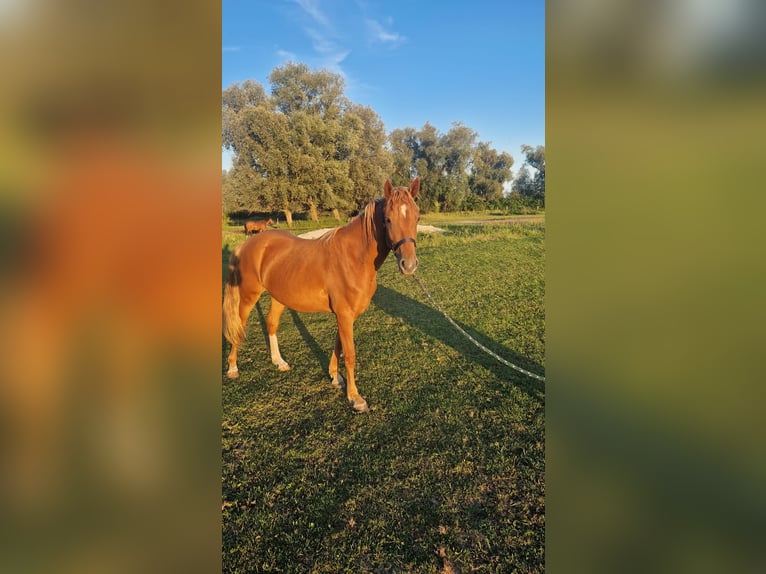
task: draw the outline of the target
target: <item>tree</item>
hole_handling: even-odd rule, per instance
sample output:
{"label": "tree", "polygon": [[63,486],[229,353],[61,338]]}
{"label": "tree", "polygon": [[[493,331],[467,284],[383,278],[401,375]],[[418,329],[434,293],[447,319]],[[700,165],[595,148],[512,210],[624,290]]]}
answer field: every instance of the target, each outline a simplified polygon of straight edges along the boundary
{"label": "tree", "polygon": [[341,76],[324,70],[312,71],[304,64],[289,63],[273,70],[269,77],[272,87],[270,98],[254,83],[233,86],[224,91],[223,108],[223,145],[234,151],[232,174],[227,180],[227,196],[236,204],[243,195],[250,198],[250,203],[268,211],[283,210],[289,224],[294,210],[307,210],[316,221],[320,209],[346,209],[372,198],[380,189],[392,166],[390,155],[385,149],[385,128],[376,113],[369,108],[352,104],[343,94],[344,82]]}
{"label": "tree", "polygon": [[526,164],[523,164],[512,184],[512,192],[517,193],[522,196],[529,197],[534,196],[534,190],[532,184],[532,180],[529,174],[529,171]]}
{"label": "tree", "polygon": [[269,77],[272,87],[273,106],[288,120],[290,136],[289,141],[294,153],[294,160],[290,166],[289,172],[293,200],[303,208],[308,209],[312,220],[318,220],[318,209],[323,208],[337,208],[345,203],[344,198],[352,187],[348,166],[349,157],[358,145],[351,122],[344,120],[343,115],[349,103],[343,94],[344,81],[341,76],[324,70],[312,71],[304,64],[289,63],[274,69]]}
{"label": "tree", "polygon": [[284,212],[288,225],[292,225],[292,211],[302,204],[299,192],[291,183],[291,166],[301,163],[296,148],[290,145],[290,126],[285,115],[275,113],[266,103],[254,107],[243,109],[239,115],[239,121],[235,135],[235,156],[232,169],[234,173],[233,183],[248,194],[250,201],[250,209],[263,209],[269,211],[280,210]]}
{"label": "tree", "polygon": [[415,137],[412,142],[413,148],[414,174],[421,178],[420,198],[419,203],[427,212],[430,206],[437,210],[441,207],[446,191],[446,184],[443,172],[443,162],[442,151],[439,145],[440,134],[434,126],[426,122],[422,128],[415,133]]}
{"label": "tree", "polygon": [[254,107],[266,101],[267,97],[264,88],[258,83],[251,80],[247,80],[243,82],[235,84],[224,90],[222,94],[222,106],[224,110],[229,110],[236,113],[245,108]]}
{"label": "tree", "polygon": [[224,213],[231,213],[236,211],[240,211],[246,208],[245,204],[245,200],[240,193],[240,189],[236,186],[234,181],[235,175],[233,170],[229,171],[224,170],[222,174],[222,206]]}
{"label": "tree", "polygon": [[[518,173],[512,185],[512,191],[518,194],[520,198],[525,198],[528,205],[533,204],[537,206],[544,206],[545,202],[545,153],[544,146],[533,147],[528,145],[522,145],[521,150],[525,157],[525,161]],[[530,168],[534,170],[534,175],[530,175]]]}
{"label": "tree", "polygon": [[278,110],[288,116],[293,113],[301,110],[320,117],[325,120],[337,119],[349,102],[344,95],[345,82],[340,75],[324,70],[311,70],[306,64],[289,62],[274,69],[268,77],[272,87],[272,96]]}
{"label": "tree", "polygon": [[445,193],[441,199],[444,207],[448,210],[457,210],[462,208],[466,197],[470,193],[469,182],[469,167],[471,163],[476,139],[478,135],[473,129],[469,128],[460,122],[454,122],[447,134],[441,137],[439,143],[442,156],[442,174],[445,179]]}
{"label": "tree", "polygon": [[388,137],[388,149],[390,150],[393,166],[391,177],[392,182],[396,185],[402,185],[406,182],[410,181],[413,175],[415,157],[414,157],[417,135],[415,128],[410,127],[393,129]]}
{"label": "tree", "polygon": [[482,201],[488,204],[495,203],[502,199],[505,182],[512,179],[512,168],[514,161],[512,156],[506,152],[498,152],[485,142],[480,142],[473,151],[469,182],[470,190]]}
{"label": "tree", "polygon": [[267,98],[264,88],[258,83],[250,80],[240,83],[234,84],[222,92],[222,144],[224,148],[235,151],[239,140],[236,134],[240,115],[243,110],[255,107],[265,102]]}
{"label": "tree", "polygon": [[538,199],[544,203],[545,193],[545,147],[540,145],[534,148],[526,144],[521,146],[521,150],[525,157],[525,163],[536,170],[531,182],[531,191],[530,195]]}
{"label": "tree", "polygon": [[503,184],[512,178],[511,169],[514,159],[505,152],[499,153],[487,143],[482,142],[476,143],[478,133],[460,122],[454,122],[447,134],[442,134],[433,126],[427,122],[419,131],[411,127],[393,130],[389,136],[389,147],[392,152],[396,181],[403,185],[413,174],[422,178],[420,206],[422,210],[455,210],[502,198]]}
{"label": "tree", "polygon": [[[340,209],[360,209],[378,194],[383,183],[389,176],[395,185],[409,185],[411,178],[417,175],[422,179],[419,202],[422,210],[455,210],[498,202],[502,196],[504,183],[510,179],[513,159],[508,153],[498,152],[485,142],[477,142],[478,133],[460,122],[454,122],[445,135],[427,121],[420,130],[410,127],[393,130],[388,136],[382,121],[372,108],[352,103],[344,94],[345,85],[342,76],[323,70],[313,70],[304,64],[288,63],[274,69],[269,76],[271,91],[269,96],[260,84],[249,80],[226,88],[222,95],[222,145],[233,152],[232,167],[222,180],[224,205],[228,210],[283,211],[289,225],[294,211],[307,210],[316,221],[320,210],[332,210],[338,218]],[[524,168],[525,178],[513,184],[528,193],[544,193],[544,147],[522,146],[528,157]],[[530,182],[527,166],[536,170]]]}
{"label": "tree", "polygon": [[346,117],[349,121],[358,120],[356,133],[359,140],[354,152],[349,155],[349,178],[354,182],[349,197],[355,208],[360,209],[379,194],[386,179],[390,178],[395,166],[392,155],[386,148],[386,132],[384,124],[377,114],[370,107],[358,105],[350,105],[346,113]]}

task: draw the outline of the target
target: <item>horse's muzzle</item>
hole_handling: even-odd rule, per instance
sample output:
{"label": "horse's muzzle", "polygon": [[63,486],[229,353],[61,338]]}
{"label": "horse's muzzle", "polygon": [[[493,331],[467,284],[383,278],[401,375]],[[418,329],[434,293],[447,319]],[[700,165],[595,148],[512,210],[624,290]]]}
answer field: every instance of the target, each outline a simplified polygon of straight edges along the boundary
{"label": "horse's muzzle", "polygon": [[[389,246],[395,254],[397,259],[397,264],[401,273],[407,275],[413,274],[418,266],[418,260],[415,253],[416,240],[412,237],[406,237]],[[410,253],[406,255],[402,255],[402,248],[404,245],[410,243],[413,245],[406,250]]]}
{"label": "horse's muzzle", "polygon": [[397,262],[399,269],[402,274],[409,275],[413,274],[416,270],[418,266],[419,262],[416,256],[406,257],[402,257],[397,252]]}

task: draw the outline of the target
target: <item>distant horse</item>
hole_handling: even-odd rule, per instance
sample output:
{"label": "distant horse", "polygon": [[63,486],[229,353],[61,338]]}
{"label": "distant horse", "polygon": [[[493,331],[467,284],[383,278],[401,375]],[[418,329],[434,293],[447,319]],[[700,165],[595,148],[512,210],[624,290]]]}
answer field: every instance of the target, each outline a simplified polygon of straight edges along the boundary
{"label": "distant horse", "polygon": [[285,306],[300,312],[331,312],[336,315],[338,328],[334,349],[328,366],[333,386],[341,388],[345,381],[338,371],[339,357],[343,351],[347,375],[346,388],[347,398],[357,412],[368,411],[367,402],[358,392],[354,377],[355,355],[353,332],[354,321],[367,308],[376,289],[377,271],[392,250],[395,254],[400,272],[408,275],[414,273],[418,265],[415,240],[419,210],[414,200],[418,196],[420,181],[416,177],[408,187],[393,188],[389,179],[384,184],[384,197],[369,203],[363,212],[349,223],[313,240],[299,238],[285,231],[269,231],[253,237],[237,247],[231,256],[223,306],[224,334],[232,346],[228,359],[228,378],[238,377],[237,352],[245,337],[245,327],[248,316],[265,289],[271,294],[272,302],[266,321],[272,362],[282,371],[291,369],[280,353],[277,338],[279,320]]}
{"label": "distant horse", "polygon": [[255,233],[264,231],[268,225],[272,225],[274,222],[270,217],[268,220],[254,221],[247,221],[244,225],[244,229],[245,235],[250,235]]}

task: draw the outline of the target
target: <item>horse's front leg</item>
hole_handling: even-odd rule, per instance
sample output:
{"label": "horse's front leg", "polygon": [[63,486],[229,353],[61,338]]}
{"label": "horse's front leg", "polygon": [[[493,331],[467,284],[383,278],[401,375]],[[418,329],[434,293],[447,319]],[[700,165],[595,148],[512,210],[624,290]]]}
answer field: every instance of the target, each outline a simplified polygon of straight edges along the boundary
{"label": "horse's front leg", "polygon": [[367,403],[363,397],[358,392],[355,382],[354,372],[355,360],[355,353],[353,337],[353,330],[354,316],[350,314],[342,314],[337,316],[338,320],[338,334],[342,347],[346,369],[347,376],[346,387],[347,398],[357,412],[365,412],[369,410]]}
{"label": "horse's front leg", "polygon": [[266,319],[270,350],[272,362],[280,371],[285,371],[290,370],[290,366],[282,357],[278,346],[277,331],[281,315],[285,308],[283,304],[272,298],[271,305]]}
{"label": "horse's front leg", "polygon": [[342,347],[339,333],[336,333],[335,344],[329,365],[329,373],[332,380],[332,385],[337,388],[344,388],[345,382],[339,371],[339,361],[342,350]]}

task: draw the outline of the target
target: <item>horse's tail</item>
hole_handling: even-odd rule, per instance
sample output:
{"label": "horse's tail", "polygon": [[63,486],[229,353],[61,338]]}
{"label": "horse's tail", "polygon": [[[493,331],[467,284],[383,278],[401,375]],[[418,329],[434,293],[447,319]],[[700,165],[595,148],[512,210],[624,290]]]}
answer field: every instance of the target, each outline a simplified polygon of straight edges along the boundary
{"label": "horse's tail", "polygon": [[224,292],[223,313],[223,333],[227,340],[234,345],[240,345],[245,337],[245,331],[239,316],[241,274],[239,268],[239,262],[238,249],[230,256],[229,267],[229,274],[226,283]]}

